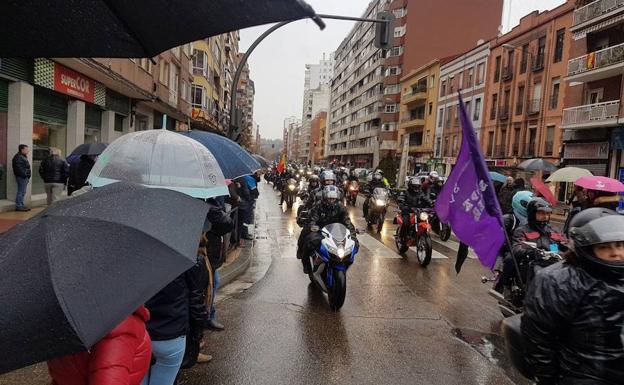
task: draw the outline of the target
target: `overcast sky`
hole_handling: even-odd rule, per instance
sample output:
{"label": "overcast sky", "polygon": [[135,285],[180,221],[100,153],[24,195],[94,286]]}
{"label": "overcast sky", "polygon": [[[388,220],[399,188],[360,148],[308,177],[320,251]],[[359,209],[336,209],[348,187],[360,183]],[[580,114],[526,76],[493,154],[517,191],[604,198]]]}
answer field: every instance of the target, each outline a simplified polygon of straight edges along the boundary
{"label": "overcast sky", "polygon": [[[281,138],[284,118],[293,115],[301,118],[305,64],[318,62],[324,52],[328,55],[335,50],[354,25],[354,22],[326,20],[327,28],[321,32],[313,22],[305,20],[295,22],[278,30],[265,39],[255,50],[249,60],[252,79],[255,83],[254,119],[260,126],[261,136],[267,138]],[[537,9],[542,10],[551,9],[565,2],[565,0],[506,0],[502,20],[504,31],[517,24],[521,16]],[[313,6],[317,13],[357,16],[361,16],[370,0],[306,0]],[[268,26],[245,29],[241,31],[240,49],[243,53]]]}

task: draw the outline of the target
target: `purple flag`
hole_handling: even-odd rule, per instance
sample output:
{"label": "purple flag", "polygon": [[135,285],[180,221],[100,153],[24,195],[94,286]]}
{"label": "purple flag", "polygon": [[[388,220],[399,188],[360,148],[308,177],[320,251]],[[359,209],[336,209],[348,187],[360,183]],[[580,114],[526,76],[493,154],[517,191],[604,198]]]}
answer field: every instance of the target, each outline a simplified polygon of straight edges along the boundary
{"label": "purple flag", "polygon": [[499,250],[505,241],[505,235],[503,231],[501,211],[474,129],[466,111],[461,95],[459,93],[459,109],[462,131],[462,141],[456,164],[435,203],[435,209],[441,221],[450,224],[458,239],[473,248],[484,266],[493,268]]}

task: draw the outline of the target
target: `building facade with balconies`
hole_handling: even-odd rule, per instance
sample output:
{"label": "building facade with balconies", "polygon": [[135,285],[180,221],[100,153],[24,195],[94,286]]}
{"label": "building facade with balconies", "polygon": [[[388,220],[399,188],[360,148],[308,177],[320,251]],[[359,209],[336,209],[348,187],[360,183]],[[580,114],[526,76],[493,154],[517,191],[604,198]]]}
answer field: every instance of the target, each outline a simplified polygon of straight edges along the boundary
{"label": "building facade with balconies", "polygon": [[573,16],[572,35],[566,80],[568,88],[566,95],[562,123],[564,130],[564,142],[563,161],[565,165],[586,168],[596,175],[605,175],[617,178],[622,178],[620,170],[624,165],[622,154],[624,147],[624,114],[621,103],[624,93],[624,0],[598,0],[596,1],[578,1]]}
{"label": "building facade with balconies", "polygon": [[457,92],[461,90],[466,109],[478,136],[482,136],[481,132],[484,119],[484,107],[486,91],[486,80],[490,42],[483,43],[460,55],[442,61],[439,77],[439,95],[436,95],[437,101],[437,119],[435,127],[434,152],[434,168],[442,175],[448,175],[455,164],[461,143],[461,130],[459,118],[459,102]]}
{"label": "building facade with balconies", "polygon": [[401,79],[401,89],[400,120],[398,132],[398,146],[397,150],[401,155],[401,159],[398,183],[404,183],[406,175],[412,175],[427,168],[427,164],[433,156],[433,145],[434,141],[439,77],[441,60],[435,60],[413,71]]}
{"label": "building facade with balconies", "polygon": [[482,130],[481,141],[486,162],[491,166],[503,168],[516,166],[525,159],[540,157],[555,163],[559,163],[562,138],[561,120],[563,113],[563,102],[565,94],[564,79],[566,75],[571,32],[573,5],[569,2],[554,9],[540,13],[536,11],[521,18],[520,23],[509,32],[492,40],[486,82],[485,120]]}

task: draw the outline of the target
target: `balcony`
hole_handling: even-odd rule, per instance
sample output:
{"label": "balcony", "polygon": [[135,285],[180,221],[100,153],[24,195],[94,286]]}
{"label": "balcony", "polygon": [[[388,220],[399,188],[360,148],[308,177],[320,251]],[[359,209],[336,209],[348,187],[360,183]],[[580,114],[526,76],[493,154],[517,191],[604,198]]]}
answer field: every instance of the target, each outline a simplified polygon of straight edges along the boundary
{"label": "balcony", "polygon": [[562,123],[562,128],[569,129],[578,129],[596,127],[604,127],[617,125],[618,121],[620,105],[620,100],[611,101],[587,105],[564,109]]}
{"label": "balcony", "polygon": [[494,157],[497,158],[504,158],[506,155],[506,149],[505,145],[498,145],[494,146]]}
{"label": "balcony", "polygon": [[609,19],[614,19],[614,16],[623,12],[624,10],[624,0],[598,0],[575,10],[573,18],[573,25],[571,29],[572,32],[576,32],[598,23],[603,22]]}
{"label": "balcony", "polygon": [[508,106],[503,106],[499,111],[498,117],[500,121],[505,121],[509,119],[510,111],[510,107]]}
{"label": "balcony", "polygon": [[510,66],[504,68],[502,73],[502,77],[503,81],[508,81],[512,80],[513,76],[513,66],[510,65]]}
{"label": "balcony", "polygon": [[426,100],[427,96],[426,87],[415,87],[417,88],[412,88],[409,92],[405,93],[401,96],[401,102],[407,105],[412,104],[416,102]]}
{"label": "balcony", "polygon": [[528,115],[537,114],[541,111],[541,99],[533,99],[528,102],[527,107],[527,113]]}
{"label": "balcony", "polygon": [[577,58],[571,59],[568,64],[568,80],[588,82],[620,75],[622,74],[624,66],[624,44],[619,44],[602,50],[593,52]]}
{"label": "balcony", "polygon": [[405,113],[401,115],[400,128],[408,129],[409,128],[421,126],[425,126],[425,115],[423,110],[422,113]]}

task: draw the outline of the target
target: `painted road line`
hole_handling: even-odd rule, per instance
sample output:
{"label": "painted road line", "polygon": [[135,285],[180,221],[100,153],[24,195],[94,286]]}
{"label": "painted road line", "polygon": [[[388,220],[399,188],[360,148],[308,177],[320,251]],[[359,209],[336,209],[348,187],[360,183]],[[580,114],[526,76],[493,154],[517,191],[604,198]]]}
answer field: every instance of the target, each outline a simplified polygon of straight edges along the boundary
{"label": "painted road line", "polygon": [[[456,252],[459,250],[459,243],[455,241],[451,240],[449,240],[445,242],[440,240],[440,239],[432,237],[432,240],[438,244],[445,247],[450,249]],[[478,259],[477,255],[476,255],[472,249],[470,249],[468,256],[468,258],[473,259]]]}
{"label": "painted road line", "polygon": [[397,252],[391,249],[371,236],[367,234],[359,234],[358,238],[360,245],[365,247],[374,257],[381,258],[394,259],[398,259],[402,258]]}

